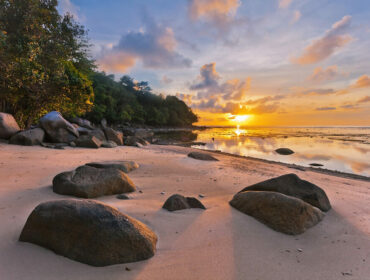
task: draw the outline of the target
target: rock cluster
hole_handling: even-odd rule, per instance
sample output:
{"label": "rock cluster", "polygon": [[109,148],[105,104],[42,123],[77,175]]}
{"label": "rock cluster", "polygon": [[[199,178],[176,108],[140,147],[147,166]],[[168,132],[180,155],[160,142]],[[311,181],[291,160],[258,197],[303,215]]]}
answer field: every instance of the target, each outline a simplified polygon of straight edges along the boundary
{"label": "rock cluster", "polygon": [[52,111],[43,116],[40,120],[38,126],[31,129],[21,131],[18,125],[12,115],[4,113],[0,113],[0,138],[5,139],[10,139],[9,142],[11,144],[31,146],[32,145],[41,145],[50,148],[62,148],[68,145],[72,147],[98,148],[102,147],[107,148],[114,148],[119,145],[123,145],[124,140],[123,133],[106,126],[106,123],[101,130],[101,128],[96,128],[90,121],[80,118],[71,118],[69,123],[60,113],[56,111]]}

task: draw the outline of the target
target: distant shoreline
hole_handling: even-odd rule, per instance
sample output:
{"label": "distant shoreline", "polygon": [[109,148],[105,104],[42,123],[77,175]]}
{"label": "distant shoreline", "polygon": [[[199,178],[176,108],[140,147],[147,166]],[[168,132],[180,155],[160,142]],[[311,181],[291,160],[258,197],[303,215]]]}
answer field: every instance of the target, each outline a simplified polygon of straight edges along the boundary
{"label": "distant shoreline", "polygon": [[[260,162],[276,164],[294,169],[295,169],[303,171],[310,171],[328,175],[345,178],[360,180],[368,182],[370,182],[370,177],[367,176],[350,173],[333,170],[317,167],[306,167],[301,165],[293,164],[286,163],[277,161],[269,160],[258,158],[248,156],[244,156],[230,153],[212,150],[201,150],[204,151],[219,154],[225,155],[237,158],[242,158],[259,161]],[[198,150],[200,149],[193,148],[191,149]]]}

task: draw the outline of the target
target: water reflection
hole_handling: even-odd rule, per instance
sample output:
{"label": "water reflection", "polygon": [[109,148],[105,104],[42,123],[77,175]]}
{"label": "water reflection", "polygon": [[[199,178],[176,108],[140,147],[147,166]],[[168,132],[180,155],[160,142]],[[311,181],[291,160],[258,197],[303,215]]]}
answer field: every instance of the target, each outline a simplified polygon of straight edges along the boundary
{"label": "water reflection", "polygon": [[[196,139],[201,142],[205,142],[206,146],[199,146],[198,148],[218,150],[239,155],[248,156],[271,160],[308,166],[313,163],[321,164],[328,169],[370,176],[370,166],[368,154],[370,151],[370,128],[264,128],[251,128],[245,129],[239,127],[235,128],[216,128],[194,131],[197,135]],[[288,156],[280,155],[275,152],[276,148],[286,147],[292,149],[295,153]]]}

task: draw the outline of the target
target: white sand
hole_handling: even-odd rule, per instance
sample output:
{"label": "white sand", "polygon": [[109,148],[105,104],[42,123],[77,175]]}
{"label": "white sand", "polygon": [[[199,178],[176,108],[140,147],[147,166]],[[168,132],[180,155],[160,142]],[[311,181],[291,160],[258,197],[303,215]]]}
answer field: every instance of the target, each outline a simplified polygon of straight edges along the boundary
{"label": "white sand", "polygon": [[[25,279],[49,280],[56,279],[152,279],[205,279],[304,280],[370,279],[370,182],[343,178],[308,171],[304,172],[280,165],[216,154],[220,162],[204,162],[186,157],[189,148],[162,146],[149,146],[145,148],[121,147],[114,149],[77,149],[55,150],[38,147],[25,147],[0,144],[0,280]],[[18,237],[29,214],[39,203],[67,197],[53,193],[51,186],[52,178],[60,172],[70,170],[87,162],[101,160],[135,160],[142,167],[128,174],[143,193],[131,193],[132,200],[117,200],[114,195],[98,199],[147,224],[157,233],[159,240],[155,256],[147,261],[98,268],[79,263],[55,254],[51,251],[33,244],[18,242]],[[333,208],[317,226],[298,236],[291,236],[276,232],[248,216],[230,207],[228,202],[237,191],[250,184],[286,173],[293,173],[320,186],[326,191]],[[160,209],[166,198],[175,193],[196,197],[201,193],[207,196],[201,200],[208,209],[204,211],[195,209],[172,212]],[[132,271],[125,271],[126,266]]]}

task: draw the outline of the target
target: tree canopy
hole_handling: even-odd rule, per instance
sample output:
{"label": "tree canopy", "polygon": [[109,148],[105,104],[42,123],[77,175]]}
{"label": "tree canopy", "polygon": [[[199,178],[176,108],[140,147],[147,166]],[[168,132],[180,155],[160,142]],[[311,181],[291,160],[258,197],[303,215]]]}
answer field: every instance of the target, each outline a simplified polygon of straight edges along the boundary
{"label": "tree canopy", "polygon": [[44,114],[52,110],[56,110],[68,116],[85,116],[91,120],[97,122],[104,118],[115,124],[126,122],[155,125],[167,125],[180,126],[189,125],[198,120],[196,116],[185,103],[173,96],[165,97],[153,94],[147,82],[135,82],[130,76],[123,76],[119,81],[115,81],[113,76],[102,73],[96,72],[94,62],[89,55],[89,44],[85,28],[74,21],[73,17],[68,14],[60,16],[57,9],[58,0],[0,0],[0,110],[13,114],[21,126],[28,127]]}

